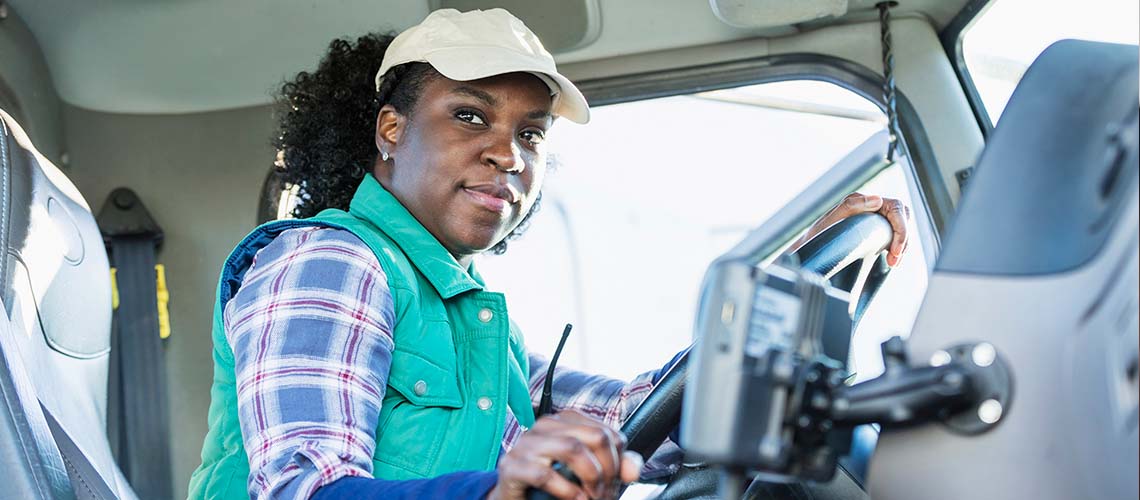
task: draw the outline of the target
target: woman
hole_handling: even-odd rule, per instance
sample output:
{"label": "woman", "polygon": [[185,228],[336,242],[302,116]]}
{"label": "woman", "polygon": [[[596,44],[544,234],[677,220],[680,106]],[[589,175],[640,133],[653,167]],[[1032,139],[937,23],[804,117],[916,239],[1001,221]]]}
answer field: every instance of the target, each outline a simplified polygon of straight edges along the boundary
{"label": "woman", "polygon": [[[623,453],[623,438],[614,430],[651,388],[657,372],[646,373],[629,383],[560,370],[555,380],[554,414],[536,420],[532,409],[547,368],[545,360],[527,354],[519,332],[509,320],[503,296],[489,291],[472,265],[473,256],[488,250],[501,253],[538,205],[546,167],[545,136],[557,116],[586,123],[589,109],[579,91],[556,71],[552,57],[522,23],[503,10],[437,11],[396,38],[366,35],[353,44],[337,40],[315,73],[303,73],[285,86],[280,144],[286,181],[301,186],[303,200],[295,215],[309,218],[269,223],[251,233],[226,261],[221,277],[214,327],[215,376],[203,462],[191,479],[191,498],[423,498],[521,498],[528,487],[541,488],[561,498],[611,497],[620,483],[635,480],[643,466],[640,456]],[[895,263],[906,241],[900,203],[854,195],[818,222],[813,232],[853,213],[890,208],[898,235],[890,257]],[[578,487],[550,471],[551,462],[565,462],[582,481]],[[652,462],[666,466],[679,455],[669,442]]]}

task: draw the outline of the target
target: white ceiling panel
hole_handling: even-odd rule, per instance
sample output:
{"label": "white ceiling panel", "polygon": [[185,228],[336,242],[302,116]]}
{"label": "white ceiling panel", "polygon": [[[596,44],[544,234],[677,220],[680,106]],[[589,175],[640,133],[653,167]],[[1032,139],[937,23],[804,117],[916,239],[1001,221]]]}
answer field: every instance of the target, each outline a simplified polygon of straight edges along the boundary
{"label": "white ceiling panel", "polygon": [[[269,102],[277,85],[297,72],[314,67],[331,39],[373,31],[398,30],[419,21],[429,12],[428,0],[8,0],[14,12],[29,25],[42,48],[59,96],[70,104],[97,111],[125,113],[183,113],[209,111],[259,105]],[[732,28],[717,19],[705,0],[600,0],[601,33],[593,44],[555,56],[561,62],[582,62],[622,55],[703,45],[747,38],[795,35],[801,27],[793,26],[761,30]],[[899,9],[899,14],[918,12],[940,27],[966,0],[917,0]],[[851,0],[849,14],[839,21],[874,15],[871,0]]]}

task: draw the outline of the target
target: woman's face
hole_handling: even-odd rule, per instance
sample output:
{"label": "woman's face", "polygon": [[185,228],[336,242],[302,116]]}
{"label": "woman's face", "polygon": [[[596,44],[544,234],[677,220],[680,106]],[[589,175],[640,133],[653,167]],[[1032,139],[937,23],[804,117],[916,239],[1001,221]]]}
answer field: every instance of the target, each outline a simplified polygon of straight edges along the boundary
{"label": "woman's face", "polygon": [[538,196],[546,170],[545,135],[553,121],[549,88],[533,74],[513,73],[472,81],[456,81],[441,77],[429,78],[409,116],[401,115],[390,104],[382,107],[377,124],[377,147],[391,155],[388,161],[377,160],[375,176],[449,252],[465,265],[473,255],[489,249],[505,237],[520,223]]}

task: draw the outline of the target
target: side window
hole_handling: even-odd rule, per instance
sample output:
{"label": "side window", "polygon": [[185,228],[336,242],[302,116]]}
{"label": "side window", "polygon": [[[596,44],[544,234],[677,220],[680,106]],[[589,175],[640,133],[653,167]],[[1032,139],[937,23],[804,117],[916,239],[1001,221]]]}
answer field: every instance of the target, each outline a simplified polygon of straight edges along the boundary
{"label": "side window", "polygon": [[1052,43],[1062,39],[1078,39],[1114,43],[1137,44],[1140,39],[1140,27],[1137,22],[1140,12],[1140,4],[1135,0],[1093,0],[1077,3],[1056,1],[1024,0],[993,0],[988,8],[962,36],[962,49],[967,68],[991,121],[996,124],[1015,87],[1032,61]]}
{"label": "side window", "polygon": [[[690,342],[701,281],[708,264],[827,172],[829,168],[873,135],[883,133],[887,120],[874,104],[841,86],[815,81],[789,81],[595,107],[590,125],[557,124],[548,139],[559,165],[547,178],[542,208],[526,234],[512,243],[505,256],[483,256],[478,265],[493,289],[505,292],[513,319],[523,328],[530,351],[550,355],[566,322],[576,325],[560,364],[624,379],[660,366]],[[877,358],[878,338],[908,332],[917,311],[929,271],[925,238],[913,238],[903,264],[893,271],[857,332],[855,345],[872,344],[868,357]],[[876,174],[860,191],[902,199],[918,213],[926,213],[911,170],[898,163]],[[875,361],[854,360],[860,376],[873,372]]]}

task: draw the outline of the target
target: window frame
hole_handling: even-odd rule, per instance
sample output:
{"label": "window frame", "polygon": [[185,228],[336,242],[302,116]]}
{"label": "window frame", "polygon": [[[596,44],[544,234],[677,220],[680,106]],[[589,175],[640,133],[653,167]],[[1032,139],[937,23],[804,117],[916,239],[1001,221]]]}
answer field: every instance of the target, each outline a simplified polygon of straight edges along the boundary
{"label": "window frame", "polygon": [[983,140],[988,142],[994,128],[992,119],[987,111],[966,64],[963,51],[963,37],[975,23],[988,9],[992,4],[992,0],[971,0],[951,21],[939,34],[939,38],[954,71],[957,76],[983,136]]}

